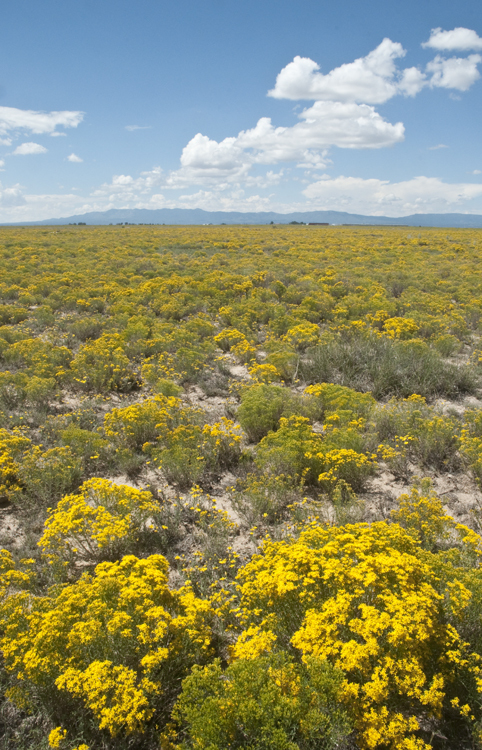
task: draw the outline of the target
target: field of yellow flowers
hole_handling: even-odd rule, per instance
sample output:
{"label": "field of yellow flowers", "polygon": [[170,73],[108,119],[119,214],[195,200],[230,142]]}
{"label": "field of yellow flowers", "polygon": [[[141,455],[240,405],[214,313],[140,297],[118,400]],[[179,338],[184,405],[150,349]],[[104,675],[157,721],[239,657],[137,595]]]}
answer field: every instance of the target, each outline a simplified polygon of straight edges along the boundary
{"label": "field of yellow flowers", "polygon": [[138,226],[74,227],[0,228],[0,750],[49,750],[481,750],[482,742],[482,231],[386,227],[246,226]]}

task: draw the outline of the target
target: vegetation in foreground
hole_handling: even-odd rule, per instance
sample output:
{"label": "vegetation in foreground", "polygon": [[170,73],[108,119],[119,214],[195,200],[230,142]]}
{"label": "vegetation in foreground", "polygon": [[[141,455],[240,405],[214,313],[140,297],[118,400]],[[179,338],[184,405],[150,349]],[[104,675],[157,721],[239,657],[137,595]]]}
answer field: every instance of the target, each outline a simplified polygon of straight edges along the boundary
{"label": "vegetation in foreground", "polygon": [[480,231],[329,227],[77,227],[0,229],[0,544],[1,748],[80,750],[315,750],[475,749],[482,747],[482,590],[481,559],[482,403],[481,396],[482,235]]}

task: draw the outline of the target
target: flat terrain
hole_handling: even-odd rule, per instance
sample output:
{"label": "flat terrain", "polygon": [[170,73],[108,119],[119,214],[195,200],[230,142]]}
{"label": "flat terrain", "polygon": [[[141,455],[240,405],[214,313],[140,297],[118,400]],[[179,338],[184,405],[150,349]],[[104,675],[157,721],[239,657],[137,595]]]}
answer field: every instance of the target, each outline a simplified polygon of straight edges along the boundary
{"label": "flat terrain", "polygon": [[[257,628],[269,627],[259,614],[275,604],[246,602],[238,586],[258,551],[267,556],[266,540],[293,546],[310,530],[336,529],[399,529],[422,550],[453,566],[469,542],[476,549],[482,525],[482,276],[482,230],[295,226],[235,227],[153,227],[151,226],[0,228],[0,545],[4,548],[3,607],[3,747],[47,747],[50,731],[68,732],[68,739],[51,735],[51,748],[156,748],[191,662],[159,697],[151,684],[160,678],[139,663],[141,646],[93,645],[89,657],[70,656],[61,664],[27,639],[41,621],[18,621],[10,604],[21,589],[30,592],[16,607],[52,606],[66,592],[80,592],[96,566],[165,559],[170,596],[183,598],[187,586],[201,609],[213,606],[217,619],[209,638],[200,629],[187,651],[195,662],[226,665],[234,647],[239,659],[265,658],[271,647],[242,650]],[[480,699],[459,715],[456,683],[435,701],[436,673],[409,689],[403,701],[365,698],[365,712],[331,728],[349,739],[325,747],[456,747],[450,732],[459,733],[459,747],[478,747]],[[132,669],[139,692],[138,719],[115,713],[120,698],[94,696],[85,676],[93,663]],[[280,649],[294,659],[317,650],[290,639],[273,625]],[[195,743],[185,726],[180,735],[163,734],[162,747],[219,747]],[[373,726],[403,715],[407,722],[373,740]],[[478,665],[481,639],[475,626],[467,637]],[[325,657],[343,671],[345,662],[327,648]],[[477,578],[478,555],[464,566]],[[474,603],[480,589],[463,581]],[[86,617],[73,614],[65,633]],[[101,621],[109,632],[119,613]],[[53,650],[69,654],[73,644],[60,645]],[[115,670],[99,682],[121,679]],[[154,664],[153,652],[146,652],[145,664]],[[211,643],[209,655],[199,643]],[[69,683],[69,669],[79,670]]]}

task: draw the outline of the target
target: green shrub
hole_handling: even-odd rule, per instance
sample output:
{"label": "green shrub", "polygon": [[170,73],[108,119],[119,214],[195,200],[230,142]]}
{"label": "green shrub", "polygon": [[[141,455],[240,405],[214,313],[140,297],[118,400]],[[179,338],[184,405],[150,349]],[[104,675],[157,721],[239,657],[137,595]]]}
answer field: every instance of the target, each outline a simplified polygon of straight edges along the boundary
{"label": "green shrub", "polygon": [[415,393],[428,398],[444,397],[455,398],[466,393],[474,393],[478,383],[473,370],[466,366],[457,366],[444,361],[439,354],[421,340],[399,341],[375,334],[361,333],[347,335],[340,333],[329,338],[322,344],[307,351],[306,358],[300,363],[300,374],[307,382],[332,382],[347,386],[358,391],[370,391],[377,400],[390,396],[405,397]]}
{"label": "green shrub", "polygon": [[71,424],[66,429],[61,431],[60,435],[61,443],[65,446],[71,449],[74,455],[82,459],[85,473],[90,474],[95,473],[107,469],[112,461],[112,449],[108,441],[103,438],[99,433],[86,430]]}
{"label": "green shrub", "polygon": [[292,484],[288,482],[281,476],[270,476],[250,474],[246,480],[238,483],[231,497],[232,506],[250,528],[254,524],[264,526],[278,524],[285,520],[289,514],[289,507],[301,499],[298,491],[293,488]]}
{"label": "green shrub", "polygon": [[319,455],[323,449],[323,438],[318,434],[313,432],[307,418],[296,416],[287,418],[281,417],[279,429],[275,432],[271,432],[263,438],[259,444],[255,459],[255,462],[259,469],[276,476],[282,475],[294,482],[304,481],[308,484],[317,484],[319,476],[324,469],[324,464]]}
{"label": "green shrub", "polygon": [[404,443],[407,454],[422,467],[443,470],[453,470],[459,467],[458,447],[461,425],[458,419],[443,414],[426,404],[422,397],[414,395],[402,400],[391,399],[387,404],[377,406],[373,413],[373,422],[378,440],[386,443],[399,450]]}
{"label": "green shrub", "polygon": [[350,731],[349,719],[337,700],[344,675],[325,662],[312,658],[307,659],[306,663],[296,664],[287,653],[283,652],[271,656],[233,662],[224,672],[218,659],[204,668],[195,666],[191,674],[183,682],[181,694],[172,712],[180,730],[180,743],[174,745],[181,750],[247,750],[334,750],[342,747]]}
{"label": "green shrub", "polygon": [[303,403],[295,398],[287,388],[279,386],[264,384],[260,384],[245,390],[242,395],[241,402],[237,412],[237,417],[242,427],[252,442],[258,442],[271,431],[277,430],[280,418],[290,414],[303,412]]}
{"label": "green shrub", "polygon": [[79,485],[82,475],[82,460],[68,447],[56,447],[43,452],[40,446],[35,446],[25,454],[19,468],[18,475],[25,492],[30,499],[40,503],[44,506],[55,504],[63,495],[73,490]]}
{"label": "green shrub", "polygon": [[73,322],[68,326],[67,330],[81,342],[85,342],[89,340],[93,340],[99,338],[102,333],[104,324],[101,317],[95,316],[90,316],[85,318],[81,318]]}
{"label": "green shrub", "polygon": [[336,414],[345,421],[350,421],[359,417],[366,418],[369,416],[376,402],[371,393],[361,393],[345,386],[332,383],[322,383],[306,387],[305,393],[311,397],[314,412],[317,419],[324,419],[325,415]]}

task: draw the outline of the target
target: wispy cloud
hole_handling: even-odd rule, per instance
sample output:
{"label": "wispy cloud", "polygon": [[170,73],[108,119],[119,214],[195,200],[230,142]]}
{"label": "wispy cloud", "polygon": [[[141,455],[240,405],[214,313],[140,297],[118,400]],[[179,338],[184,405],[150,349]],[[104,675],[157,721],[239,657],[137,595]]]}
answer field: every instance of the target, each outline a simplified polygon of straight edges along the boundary
{"label": "wispy cloud", "polygon": [[44,112],[29,110],[23,110],[15,108],[0,106],[0,135],[6,135],[10,132],[16,130],[26,130],[36,134],[51,134],[55,132],[58,127],[70,128],[75,127],[83,120],[84,113],[79,111],[60,111]]}
{"label": "wispy cloud", "polygon": [[125,129],[130,132],[140,130],[152,129],[152,126],[150,126],[130,125],[126,125],[128,126],[125,126]]}
{"label": "wispy cloud", "polygon": [[47,152],[47,149],[43,146],[37,143],[33,142],[25,142],[20,145],[13,151],[13,155],[25,155],[42,154]]}
{"label": "wispy cloud", "polygon": [[342,176],[334,178],[325,175],[323,179],[318,180],[307,187],[303,192],[311,202],[313,208],[347,210],[366,214],[400,216],[418,213],[450,212],[468,208],[471,201],[482,198],[482,185],[471,183],[460,183],[456,184],[446,183],[439,179],[422,176],[396,183],[377,179],[366,179]]}
{"label": "wispy cloud", "polygon": [[448,145],[444,144],[439,144],[432,146],[428,147],[428,150],[434,151],[437,150],[449,148]]}
{"label": "wispy cloud", "polygon": [[78,156],[74,153],[71,153],[67,158],[68,161],[71,162],[75,163],[79,163],[83,162],[83,159]]}

